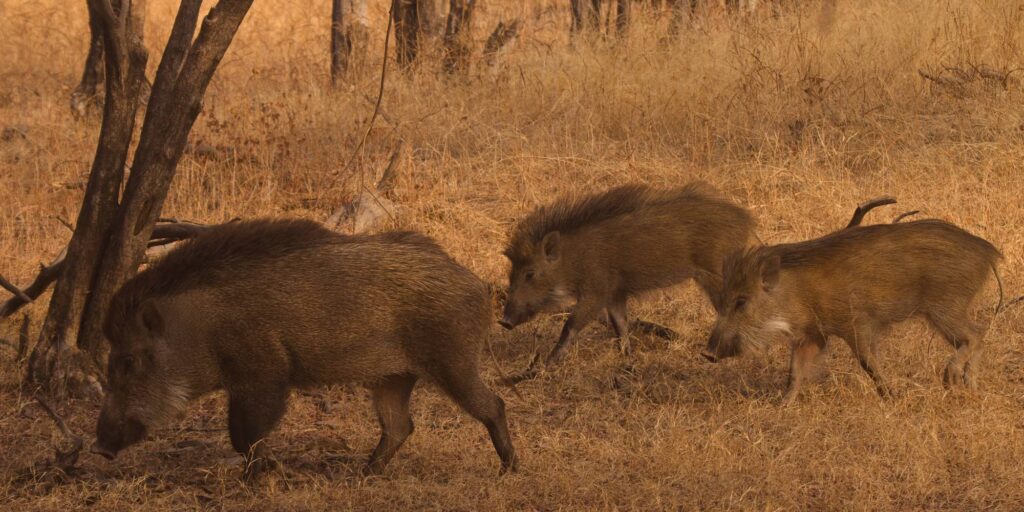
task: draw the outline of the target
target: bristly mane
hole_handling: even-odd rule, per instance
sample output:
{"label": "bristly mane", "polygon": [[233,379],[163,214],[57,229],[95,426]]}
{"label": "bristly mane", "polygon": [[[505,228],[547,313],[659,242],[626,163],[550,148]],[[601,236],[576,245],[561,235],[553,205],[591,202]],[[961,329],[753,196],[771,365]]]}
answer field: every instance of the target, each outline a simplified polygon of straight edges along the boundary
{"label": "bristly mane", "polygon": [[317,222],[297,219],[281,220],[266,219],[229,223],[215,226],[184,242],[124,284],[111,300],[104,326],[108,338],[113,340],[117,329],[133,318],[137,309],[146,299],[175,294],[196,286],[214,284],[235,274],[236,268],[282,257],[295,252],[331,244],[360,242],[374,240],[390,243],[416,245],[426,250],[443,252],[432,239],[422,234],[410,232],[393,232],[377,235],[343,235],[329,230]]}
{"label": "bristly mane", "polygon": [[215,226],[184,242],[128,281],[115,294],[110,303],[104,327],[107,337],[113,340],[116,329],[131,318],[140,304],[148,298],[171,295],[202,283],[210,283],[239,265],[280,257],[295,251],[318,246],[336,239],[340,236],[312,220],[260,220],[229,223]]}
{"label": "bristly mane", "polygon": [[666,190],[657,190],[642,184],[623,185],[597,194],[573,197],[566,197],[537,209],[520,221],[512,231],[509,241],[504,253],[511,261],[522,261],[529,258],[537,244],[550,232],[569,233],[582,228],[635,212],[647,206],[676,200],[689,196],[715,195],[708,185],[701,183],[691,183],[681,188]]}

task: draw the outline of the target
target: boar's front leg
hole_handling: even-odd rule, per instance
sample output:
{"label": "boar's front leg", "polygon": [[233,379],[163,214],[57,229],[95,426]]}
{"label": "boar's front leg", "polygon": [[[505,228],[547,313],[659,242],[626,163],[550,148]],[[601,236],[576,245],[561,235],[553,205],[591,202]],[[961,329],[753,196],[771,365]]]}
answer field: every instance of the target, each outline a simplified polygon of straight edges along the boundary
{"label": "boar's front leg", "polygon": [[626,297],[617,299],[611,304],[607,308],[608,315],[614,331],[619,341],[619,349],[622,354],[628,354],[630,351],[630,325],[628,321]]}
{"label": "boar's front leg", "polygon": [[229,433],[234,449],[245,457],[245,477],[250,480],[274,465],[269,449],[264,445],[264,439],[280,420],[286,408],[288,389],[284,386],[278,389],[256,392],[230,393],[228,412]]}
{"label": "boar's front leg", "polygon": [[863,321],[856,324],[853,333],[844,333],[843,337],[848,343],[861,366],[872,379],[879,395],[884,398],[890,397],[891,393],[888,385],[881,371],[876,355],[876,343],[877,335],[881,328],[869,321]]}
{"label": "boar's front leg", "polygon": [[818,334],[811,334],[794,342],[792,350],[789,380],[787,390],[783,398],[783,405],[791,405],[796,399],[802,385],[815,371],[818,359],[825,345],[825,338]]}
{"label": "boar's front leg", "polygon": [[563,358],[566,349],[578,332],[595,320],[604,308],[592,300],[582,299],[577,304],[563,326],[562,332],[558,341],[546,359],[546,365],[549,366],[556,364]]}

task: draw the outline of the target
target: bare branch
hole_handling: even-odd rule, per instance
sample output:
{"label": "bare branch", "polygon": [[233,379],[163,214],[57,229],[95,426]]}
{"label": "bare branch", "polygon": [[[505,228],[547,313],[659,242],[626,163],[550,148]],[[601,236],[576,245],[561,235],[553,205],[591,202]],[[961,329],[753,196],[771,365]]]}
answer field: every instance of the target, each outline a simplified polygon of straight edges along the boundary
{"label": "bare branch", "polygon": [[17,297],[22,300],[29,303],[32,299],[22,290],[10,282],[0,274],[0,287],[5,289],[12,293]]}
{"label": "bare branch", "polygon": [[404,147],[404,141],[400,140],[390,159],[388,164],[383,173],[377,185],[378,192],[382,194],[387,194],[393,191],[397,177],[397,163]]}
{"label": "bare branch", "polygon": [[22,323],[19,333],[19,341],[17,349],[17,361],[23,361],[27,353],[29,342],[31,321],[29,315],[25,314]]}
{"label": "bare branch", "polygon": [[75,467],[80,452],[84,445],[83,439],[72,432],[67,426],[65,422],[45,400],[39,394],[35,394],[35,398],[39,405],[43,408],[53,421],[62,434],[71,444],[71,448],[66,451],[62,450],[58,447],[55,447],[55,456],[54,465],[62,471],[67,472]]}
{"label": "bare branch", "polygon": [[863,218],[869,211],[877,207],[897,203],[896,199],[890,196],[882,196],[882,197],[871,199],[861,203],[857,207],[853,216],[846,227],[848,228],[860,225]]}
{"label": "bare branch", "polygon": [[488,66],[494,66],[497,54],[501,50],[518,36],[520,25],[520,19],[516,18],[510,23],[499,22],[485,43],[483,51],[483,59]]}

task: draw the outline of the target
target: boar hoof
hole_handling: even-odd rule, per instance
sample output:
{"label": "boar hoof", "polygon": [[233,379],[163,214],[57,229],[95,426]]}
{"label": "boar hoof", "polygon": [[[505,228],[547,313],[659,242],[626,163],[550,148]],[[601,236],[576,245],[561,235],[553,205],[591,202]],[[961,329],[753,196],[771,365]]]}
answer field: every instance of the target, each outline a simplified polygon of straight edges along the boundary
{"label": "boar hoof", "polygon": [[965,375],[963,369],[959,366],[952,362],[947,365],[944,374],[944,382],[947,387],[952,387],[966,384],[965,383]]}
{"label": "boar hoof", "polygon": [[245,466],[243,472],[243,478],[246,483],[255,483],[261,475],[268,472],[280,470],[281,466],[276,460],[268,456],[260,456],[245,460]]}

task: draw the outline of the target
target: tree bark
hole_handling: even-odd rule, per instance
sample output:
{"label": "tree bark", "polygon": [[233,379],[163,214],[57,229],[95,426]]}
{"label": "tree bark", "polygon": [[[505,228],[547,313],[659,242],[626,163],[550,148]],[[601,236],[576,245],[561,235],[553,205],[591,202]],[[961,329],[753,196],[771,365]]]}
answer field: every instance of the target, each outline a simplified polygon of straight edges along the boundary
{"label": "tree bark", "polygon": [[616,9],[616,16],[615,20],[616,30],[616,34],[620,36],[624,36],[628,29],[630,21],[631,9],[631,4],[633,0],[617,0]]}
{"label": "tree bark", "polygon": [[418,51],[419,13],[419,6],[416,0],[394,0],[392,14],[394,23],[396,47],[396,60],[401,67],[408,68],[415,61]]}
{"label": "tree bark", "polygon": [[448,14],[444,36],[445,55],[443,61],[444,70],[451,74],[468,70],[469,58],[471,51],[468,40],[470,36],[473,12],[476,4],[475,0],[450,0],[450,9]]}
{"label": "tree bark", "polygon": [[[139,37],[143,12],[115,12],[109,0],[88,0],[90,16],[102,33],[105,76],[104,116],[97,150],[82,207],[36,348],[30,357],[27,381],[57,393],[85,394],[98,389],[98,380],[90,373],[88,359],[100,364],[101,326],[105,310],[114,291],[136,272],[193,122],[201,109],[201,100],[208,83],[253,0],[220,0],[207,15],[197,39],[192,41],[202,0],[182,0],[170,37],[159,66],[123,200],[118,206],[118,195],[134,130],[135,116],[145,82],[146,51]],[[124,6],[144,6],[137,0]]]}
{"label": "tree bark", "polygon": [[341,83],[347,73],[362,56],[365,52],[368,38],[368,19],[366,5],[366,0],[332,0],[331,49],[331,65],[330,72],[332,83],[337,86]]}
{"label": "tree bark", "polygon": [[[99,89],[104,80],[104,64],[102,28],[96,24],[99,22],[90,15],[89,25],[90,29],[90,43],[80,82],[71,95],[71,109],[73,114],[79,117],[85,116],[91,106],[99,102]],[[147,0],[134,0],[131,4],[130,15],[136,36],[140,41],[144,41],[144,26],[147,4]],[[112,6],[116,12],[120,12],[121,0],[112,0]],[[146,84],[142,88],[143,102],[148,91]]]}

